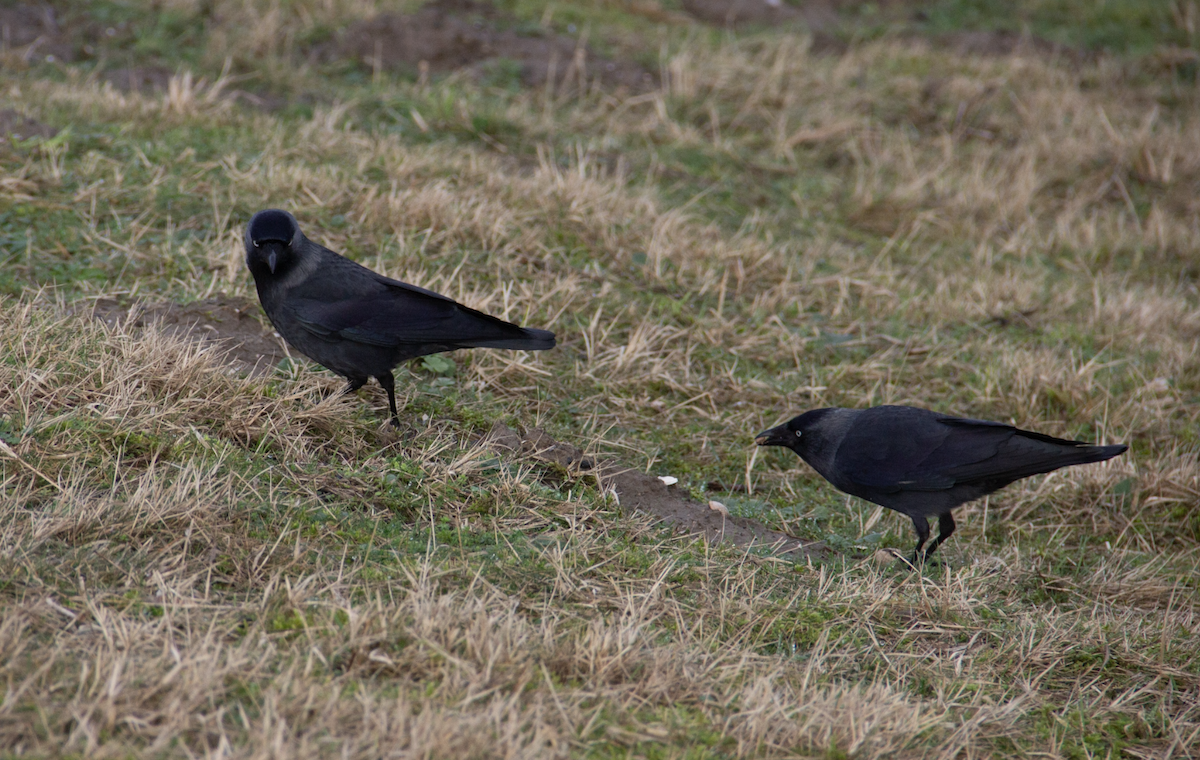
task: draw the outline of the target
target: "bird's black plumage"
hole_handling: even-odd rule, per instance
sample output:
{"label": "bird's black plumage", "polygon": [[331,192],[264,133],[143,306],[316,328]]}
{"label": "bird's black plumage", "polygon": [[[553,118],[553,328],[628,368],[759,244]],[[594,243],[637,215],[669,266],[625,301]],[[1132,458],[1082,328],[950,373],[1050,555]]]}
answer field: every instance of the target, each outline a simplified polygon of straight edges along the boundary
{"label": "bird's black plumage", "polygon": [[[1019,479],[1073,465],[1107,460],[1128,450],[1126,445],[1094,445],[1022,430],[1004,423],[954,417],[914,407],[880,406],[862,410],[831,408],[812,410],[756,436],[757,445],[789,447],[838,489],[911,517],[919,539],[912,560],[928,558],[955,530],[952,509],[990,493]],[[939,518],[939,534],[922,556],[921,551],[930,534],[928,518],[935,515]]]}
{"label": "bird's black plumage", "polygon": [[272,209],[257,212],[247,225],[244,241],[247,265],[253,276],[263,309],[279,333],[296,350],[349,380],[348,392],[358,389],[372,376],[387,390],[392,418],[397,418],[392,369],[402,361],[435,353],[473,347],[531,350],[553,349],[556,342],[553,332],[521,327],[464,306],[432,291],[382,276],[306,238],[290,212]]}

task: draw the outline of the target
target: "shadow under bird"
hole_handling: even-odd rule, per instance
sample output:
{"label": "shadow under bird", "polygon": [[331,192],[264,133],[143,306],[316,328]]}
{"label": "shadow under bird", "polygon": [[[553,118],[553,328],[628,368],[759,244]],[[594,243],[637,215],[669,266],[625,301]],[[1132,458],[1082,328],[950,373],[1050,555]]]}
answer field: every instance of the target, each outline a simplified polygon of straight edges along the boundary
{"label": "shadow under bird", "polygon": [[[757,445],[789,447],[836,488],[911,517],[918,539],[911,562],[925,561],[956,530],[952,512],[955,507],[995,491],[1015,481],[1068,466],[1104,461],[1127,451],[1127,445],[1095,445],[1022,430],[1004,423],[950,416],[919,408],[900,406],[882,406],[865,409],[825,408],[806,412],[784,424],[762,432],[756,438]],[[921,554],[930,534],[928,518],[937,515],[940,533]]]}
{"label": "shadow under bird", "polygon": [[247,265],[253,276],[263,309],[280,335],[297,351],[349,380],[348,393],[359,389],[373,376],[387,392],[392,421],[398,421],[392,369],[402,361],[436,353],[475,347],[522,350],[546,350],[556,346],[555,335],[547,330],[524,328],[462,305],[435,292],[380,275],[306,238],[293,215],[285,211],[272,209],[257,212],[247,225],[244,241]]}

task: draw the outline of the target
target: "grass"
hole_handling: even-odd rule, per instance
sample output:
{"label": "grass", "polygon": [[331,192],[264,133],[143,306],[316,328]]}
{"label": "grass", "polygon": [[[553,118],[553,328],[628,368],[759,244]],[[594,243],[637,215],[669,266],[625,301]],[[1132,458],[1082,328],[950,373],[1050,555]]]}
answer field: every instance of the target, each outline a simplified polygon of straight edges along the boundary
{"label": "grass", "polygon": [[[986,3],[935,3],[924,22],[843,10],[844,53],[815,53],[803,26],[723,32],[689,23],[676,3],[502,4],[512,28],[584,31],[603,54],[641,61],[658,77],[645,93],[590,86],[521,87],[512,64],[419,77],[310,53],[351,21],[413,5],[357,0],[172,2],[61,7],[60,26],[78,54],[64,62],[5,47],[0,77],[7,108],[58,133],[0,143],[0,665],[0,752],[23,756],[552,757],[1187,757],[1200,747],[1197,580],[1200,563],[1200,331],[1197,89],[1186,64],[1194,43],[1194,3],[1106,4],[1077,24],[1061,21],[1077,3],[1026,3],[1010,18]],[[560,336],[552,353],[464,352],[399,373],[406,419],[398,437],[381,426],[386,400],[377,388],[338,398],[341,380],[302,360],[247,378],[214,352],[163,331],[107,326],[78,317],[78,304],[99,296],[189,302],[219,292],[254,297],[239,249],[244,221],[267,205],[292,209],[310,237],[377,269]],[[905,402],[1073,437],[1132,444],[1125,458],[1024,481],[963,509],[943,566],[916,575],[874,552],[911,547],[907,520],[836,492],[792,456],[753,448],[753,434],[808,407]],[[494,421],[535,426],[634,468],[675,476],[698,497],[839,551],[826,559],[799,562],[675,535],[619,508],[591,477],[478,445]],[[1036,35],[1101,53],[974,55],[936,42],[940,33],[1010,28],[1023,18]],[[119,66],[169,71],[164,91],[121,92],[104,79]],[[1169,26],[1156,43],[1138,18]]]}

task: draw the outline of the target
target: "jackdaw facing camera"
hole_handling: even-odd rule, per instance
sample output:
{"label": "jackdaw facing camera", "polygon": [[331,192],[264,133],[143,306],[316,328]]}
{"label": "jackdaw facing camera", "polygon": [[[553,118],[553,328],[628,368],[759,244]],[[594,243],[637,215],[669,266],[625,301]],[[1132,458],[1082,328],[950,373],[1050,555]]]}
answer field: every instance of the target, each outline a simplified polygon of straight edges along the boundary
{"label": "jackdaw facing camera", "polygon": [[315,362],[349,379],[347,394],[360,388],[373,376],[387,392],[392,422],[398,422],[392,370],[402,361],[436,353],[475,347],[542,351],[556,346],[555,334],[545,330],[524,328],[469,308],[432,291],[382,276],[306,238],[292,214],[271,208],[255,214],[247,226],[244,240],[246,263],[253,276],[260,301],[270,321],[289,345]]}
{"label": "jackdaw facing camera", "polygon": [[[1003,423],[949,416],[923,409],[903,406],[882,406],[865,409],[826,408],[809,411],[756,436],[757,445],[789,447],[836,488],[911,517],[918,539],[911,562],[925,561],[956,529],[952,511],[955,507],[995,491],[1015,481],[1068,466],[1108,460],[1128,450],[1126,445],[1094,445],[1023,430]],[[931,534],[927,517],[938,516],[939,534],[926,551],[920,552]]]}

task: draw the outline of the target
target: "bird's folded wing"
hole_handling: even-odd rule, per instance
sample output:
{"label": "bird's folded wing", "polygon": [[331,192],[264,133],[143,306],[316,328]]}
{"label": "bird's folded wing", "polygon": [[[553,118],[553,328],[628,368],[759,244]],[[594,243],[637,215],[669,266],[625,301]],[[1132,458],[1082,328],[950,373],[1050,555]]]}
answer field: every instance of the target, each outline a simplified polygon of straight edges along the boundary
{"label": "bird's folded wing", "polygon": [[939,419],[924,418],[878,421],[864,429],[852,429],[839,446],[837,458],[838,469],[855,473],[854,480],[860,485],[889,491],[910,490],[938,491],[953,487],[956,483],[972,479],[976,471],[986,471],[1001,445],[1013,435],[1014,428],[1000,423],[947,418]]}
{"label": "bird's folded wing", "polygon": [[473,310],[439,294],[387,278],[378,277],[377,282],[385,287],[364,296],[330,301],[318,299],[294,298],[287,303],[298,322],[310,332],[325,337],[333,336],[365,344],[389,347],[412,345],[466,346],[489,342],[527,338],[525,331],[498,318]]}
{"label": "bird's folded wing", "polygon": [[389,347],[415,343],[439,343],[460,340],[465,337],[461,310],[454,302],[447,299],[426,297],[422,294],[403,294],[396,296],[389,294],[382,297],[328,302],[311,299],[293,299],[288,305],[299,324],[311,333],[325,337],[336,337],[361,343]]}
{"label": "bird's folded wing", "polygon": [[964,462],[945,471],[947,475],[962,483],[1002,480],[1007,482],[1086,461],[1086,444],[1013,430],[1011,435],[996,444],[994,455],[971,462]]}

